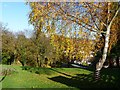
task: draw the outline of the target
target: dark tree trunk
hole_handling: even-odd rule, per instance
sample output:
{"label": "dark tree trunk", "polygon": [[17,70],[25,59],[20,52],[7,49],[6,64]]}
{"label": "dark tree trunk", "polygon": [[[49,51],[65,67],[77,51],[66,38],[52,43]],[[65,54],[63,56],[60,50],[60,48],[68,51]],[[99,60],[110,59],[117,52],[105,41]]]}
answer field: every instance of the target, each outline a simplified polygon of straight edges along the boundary
{"label": "dark tree trunk", "polygon": [[96,70],[95,73],[95,79],[96,81],[100,80],[100,70]]}
{"label": "dark tree trunk", "polygon": [[120,59],[119,61],[120,57],[117,57],[116,60],[117,67],[119,67],[120,65],[119,66],[120,63]]}
{"label": "dark tree trunk", "polygon": [[39,65],[38,54],[37,56],[37,63],[38,67],[41,65]]}

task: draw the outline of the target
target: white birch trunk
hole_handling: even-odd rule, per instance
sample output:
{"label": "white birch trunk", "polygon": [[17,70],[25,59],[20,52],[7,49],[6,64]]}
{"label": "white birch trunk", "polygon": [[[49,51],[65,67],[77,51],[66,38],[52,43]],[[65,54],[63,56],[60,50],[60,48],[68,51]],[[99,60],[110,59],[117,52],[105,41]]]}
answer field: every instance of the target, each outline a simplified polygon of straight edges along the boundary
{"label": "white birch trunk", "polygon": [[100,59],[98,63],[96,65],[96,70],[101,70],[105,61],[107,57],[108,48],[109,44],[108,46],[109,42],[110,32],[110,25],[109,27],[108,25],[107,30],[105,37],[105,44],[103,52],[102,59]]}

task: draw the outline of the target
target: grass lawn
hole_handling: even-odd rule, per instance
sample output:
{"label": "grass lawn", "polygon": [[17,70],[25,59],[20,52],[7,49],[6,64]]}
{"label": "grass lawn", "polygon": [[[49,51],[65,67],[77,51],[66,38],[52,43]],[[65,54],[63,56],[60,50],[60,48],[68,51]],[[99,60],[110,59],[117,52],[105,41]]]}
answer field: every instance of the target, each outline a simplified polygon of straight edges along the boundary
{"label": "grass lawn", "polygon": [[119,68],[115,68],[103,69],[101,73],[101,80],[99,82],[95,82],[94,77],[93,79],[94,74],[93,71],[85,70],[86,69],[74,68],[38,68],[30,67],[26,66],[26,67],[11,65],[2,65],[3,72],[5,69],[9,69],[9,74],[4,77],[5,76],[1,74],[0,74],[0,83],[2,83],[2,88],[72,88],[76,89],[89,88],[119,88],[120,86],[120,82],[119,84],[120,78],[120,70]]}

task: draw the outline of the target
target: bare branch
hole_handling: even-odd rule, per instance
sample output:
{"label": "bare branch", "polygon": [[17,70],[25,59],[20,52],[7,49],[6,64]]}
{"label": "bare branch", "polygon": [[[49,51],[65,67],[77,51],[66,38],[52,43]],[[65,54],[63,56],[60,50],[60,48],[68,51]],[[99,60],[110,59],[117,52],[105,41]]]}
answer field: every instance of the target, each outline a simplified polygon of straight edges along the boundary
{"label": "bare branch", "polygon": [[118,14],[120,10],[120,6],[119,6],[117,11],[116,12],[114,16],[110,22],[109,26],[110,25],[111,26],[114,20]]}
{"label": "bare branch", "polygon": [[[100,30],[95,21],[93,17],[93,15],[90,10],[90,13],[88,14],[90,14],[92,19],[94,23],[97,28],[97,30]],[[91,9],[90,5],[86,2],[87,3],[83,2],[90,8],[88,9]]]}
{"label": "bare branch", "polygon": [[[95,24],[95,19],[94,21],[93,16],[91,12],[90,13],[90,14],[92,18],[92,19],[96,26],[98,30],[100,30],[96,23]],[[106,28],[107,25],[100,19],[99,18],[97,15],[96,16],[101,23],[103,23],[103,24]],[[89,8],[90,9],[91,9],[90,5],[86,2],[84,2]],[[92,3],[92,5],[93,5],[93,4]]]}
{"label": "bare branch", "polygon": [[[65,13],[65,15],[70,17],[74,19],[72,20],[71,18],[70,20],[78,24],[79,25],[80,25],[85,28],[91,31],[96,32],[98,31],[96,31],[97,29],[96,28],[90,29],[87,27],[85,26],[93,27],[93,26],[88,24],[84,22],[78,18],[74,16],[69,14],[70,13],[66,13],[60,6],[60,10],[63,12],[63,16]],[[85,25],[82,25],[83,22]],[[81,22],[82,22],[82,23],[81,24]],[[96,30],[93,30],[94,29]]]}

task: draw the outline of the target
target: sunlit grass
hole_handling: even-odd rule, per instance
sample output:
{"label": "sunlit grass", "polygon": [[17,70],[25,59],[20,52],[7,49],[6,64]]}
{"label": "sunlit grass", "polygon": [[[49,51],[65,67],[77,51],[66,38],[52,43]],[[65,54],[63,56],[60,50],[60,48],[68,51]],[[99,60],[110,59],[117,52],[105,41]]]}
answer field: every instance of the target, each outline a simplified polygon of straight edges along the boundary
{"label": "sunlit grass", "polygon": [[[3,65],[3,68],[12,68],[16,71],[12,73],[11,73],[5,77],[6,78],[2,81],[0,83],[2,83],[2,87],[5,88],[77,88],[91,88],[108,87],[112,87],[119,88],[119,83],[120,79],[119,78],[120,74],[119,72],[120,70],[116,68],[112,69],[106,69],[101,72],[102,73],[101,77],[101,81],[99,82],[95,82],[94,77],[94,72],[92,71],[87,70],[78,68],[40,68],[26,67],[11,65]],[[0,76],[1,79],[4,76]]]}

